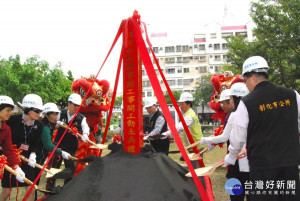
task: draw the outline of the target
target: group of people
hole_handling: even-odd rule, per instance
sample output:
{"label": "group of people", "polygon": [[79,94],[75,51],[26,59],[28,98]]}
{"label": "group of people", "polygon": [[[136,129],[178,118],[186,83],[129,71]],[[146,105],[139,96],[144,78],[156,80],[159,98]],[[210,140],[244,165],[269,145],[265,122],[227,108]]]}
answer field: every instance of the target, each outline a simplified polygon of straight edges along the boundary
{"label": "group of people", "polygon": [[[2,191],[0,195],[0,201],[4,201],[8,199],[11,187],[25,187],[27,191],[31,187],[24,182],[24,178],[34,181],[41,170],[36,168],[36,164],[43,165],[49,153],[53,151],[63,134],[65,135],[56,151],[54,156],[48,164],[48,168],[54,167],[59,168],[63,159],[66,168],[69,168],[74,174],[75,168],[75,162],[69,159],[75,155],[78,145],[78,137],[61,127],[57,128],[56,124],[58,120],[67,124],[72,120],[72,126],[76,127],[79,132],[82,132],[82,139],[85,143],[89,135],[89,128],[87,124],[86,119],[83,115],[79,113],[74,117],[75,114],[82,101],[80,94],[71,94],[68,99],[68,109],[63,109],[60,111],[55,103],[46,103],[44,106],[41,97],[35,94],[28,94],[23,98],[21,106],[24,111],[20,114],[12,115],[12,111],[15,106],[13,101],[9,96],[1,95],[0,98],[0,144],[4,155],[7,159],[9,166],[17,173],[16,177],[12,176],[8,171],[4,171],[2,182]],[[55,180],[48,179],[46,189],[53,190]],[[29,162],[20,161],[16,152],[20,152],[25,157],[29,159]],[[30,194],[27,200],[35,200],[36,197],[34,189]]]}
{"label": "group of people", "polygon": [[[201,149],[204,144],[208,144],[208,150],[214,149],[212,144],[227,142],[228,153],[225,157],[225,163],[228,167],[227,179],[236,178],[241,182],[244,191],[239,195],[230,195],[231,200],[252,200],[256,201],[263,200],[300,200],[299,176],[300,152],[300,141],[299,137],[300,129],[300,96],[297,91],[272,84],[268,78],[268,73],[269,67],[267,62],[262,56],[253,56],[244,61],[242,74],[243,82],[233,84],[230,89],[223,90],[219,100],[222,108],[227,115],[225,120],[223,133],[215,137],[202,137],[202,133],[198,118],[192,108],[192,102],[193,98],[190,93],[184,92],[178,101],[180,108],[183,113],[184,119],[190,131],[196,146]],[[150,116],[150,128],[148,133],[144,140],[152,139],[150,141],[156,151],[167,153],[169,149],[169,143],[164,142],[171,133],[165,126],[166,122],[156,103],[147,101],[145,106]],[[177,127],[178,132],[183,131],[182,123],[179,123]],[[244,194],[247,188],[253,191],[248,194]],[[257,190],[269,192],[264,194]]]}

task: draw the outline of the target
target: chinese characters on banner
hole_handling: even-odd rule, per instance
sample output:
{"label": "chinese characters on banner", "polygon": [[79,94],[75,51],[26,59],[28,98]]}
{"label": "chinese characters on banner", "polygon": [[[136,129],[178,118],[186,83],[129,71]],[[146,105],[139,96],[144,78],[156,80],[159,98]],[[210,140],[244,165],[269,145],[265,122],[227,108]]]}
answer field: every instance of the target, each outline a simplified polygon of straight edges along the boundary
{"label": "chinese characters on banner", "polygon": [[124,151],[127,152],[136,154],[140,153],[140,149],[143,145],[143,120],[142,87],[142,77],[141,62],[138,55],[137,46],[130,26],[126,26],[126,29],[123,33],[123,91],[123,103],[124,133]]}

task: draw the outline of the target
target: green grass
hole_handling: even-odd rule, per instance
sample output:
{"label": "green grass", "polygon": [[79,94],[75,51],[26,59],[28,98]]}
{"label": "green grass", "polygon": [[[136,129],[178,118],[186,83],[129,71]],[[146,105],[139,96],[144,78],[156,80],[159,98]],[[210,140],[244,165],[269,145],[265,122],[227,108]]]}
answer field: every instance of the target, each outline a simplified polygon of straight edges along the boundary
{"label": "green grass", "polygon": [[[213,192],[215,197],[215,201],[228,201],[230,200],[229,195],[225,192],[224,187],[224,185],[226,181],[227,180],[225,176],[226,172],[226,168],[224,167],[220,167],[211,175],[210,176],[212,184]],[[204,162],[207,166],[213,164],[213,163],[218,161],[224,159],[224,158],[226,154],[226,146],[224,146],[224,148],[215,147],[213,150],[204,154]],[[181,155],[180,153],[177,154],[169,154],[169,157],[173,159],[175,161],[180,164],[184,164],[186,163],[182,161],[178,161]],[[18,200],[23,200],[21,199],[26,195],[25,188],[19,188],[19,191]],[[42,189],[45,189],[45,181],[46,181],[44,172],[41,178],[39,187]],[[172,142],[170,146],[170,151],[173,150],[178,150],[178,148],[175,142]],[[11,196],[11,200],[15,200],[16,194],[16,188],[13,188],[12,191]],[[56,185],[58,185],[62,186],[63,182],[63,180],[57,180]],[[38,193],[38,198],[40,198],[44,196],[44,194],[39,192]],[[109,151],[103,151],[102,157],[103,156],[109,153]]]}

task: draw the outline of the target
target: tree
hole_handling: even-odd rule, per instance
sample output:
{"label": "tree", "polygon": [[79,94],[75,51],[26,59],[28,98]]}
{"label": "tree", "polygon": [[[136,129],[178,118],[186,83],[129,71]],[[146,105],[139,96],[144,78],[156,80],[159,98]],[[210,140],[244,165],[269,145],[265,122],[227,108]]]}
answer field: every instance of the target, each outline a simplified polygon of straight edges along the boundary
{"label": "tree", "polygon": [[123,95],[121,95],[117,97],[116,96],[114,104],[115,106],[119,106],[120,107],[122,105],[123,101]]}
{"label": "tree", "polygon": [[[250,14],[254,23],[256,24],[256,28],[253,29],[254,41],[250,42],[243,38],[235,37],[231,37],[228,41],[229,46],[228,61],[231,65],[232,69],[235,70],[239,68],[241,74],[241,67],[243,63],[248,57],[256,55],[262,56],[267,60],[270,67],[269,73],[271,81],[277,84],[285,86],[289,88],[298,89],[300,88],[300,39],[299,35],[300,31],[300,0],[260,0],[251,4],[251,12]],[[228,66],[224,68],[228,69]]]}
{"label": "tree", "polygon": [[200,77],[200,81],[197,84],[196,89],[194,95],[195,101],[194,99],[194,104],[195,106],[200,105],[202,106],[202,110],[204,110],[204,106],[210,101],[211,97],[213,94],[213,86],[210,80],[211,80],[212,74],[208,74]]}
{"label": "tree", "polygon": [[[0,59],[0,80],[6,84],[0,86],[0,94],[4,94],[10,96],[15,102],[19,101],[20,102],[26,94],[32,93],[37,94],[42,97],[43,103],[52,102],[56,103],[59,101],[67,99],[68,95],[72,93],[71,89],[71,85],[74,80],[69,79],[65,76],[61,68],[61,62],[52,68],[49,67],[49,63],[43,60],[39,60],[39,56],[34,56],[26,59],[26,61],[21,65],[19,54],[14,57],[9,57],[8,60],[4,59]],[[67,72],[70,79],[73,77],[71,72]]]}
{"label": "tree", "polygon": [[[180,96],[182,92],[177,90],[172,90],[173,95],[176,101],[179,100]],[[164,95],[165,99],[168,105],[169,104],[173,104],[168,92],[167,91]]]}

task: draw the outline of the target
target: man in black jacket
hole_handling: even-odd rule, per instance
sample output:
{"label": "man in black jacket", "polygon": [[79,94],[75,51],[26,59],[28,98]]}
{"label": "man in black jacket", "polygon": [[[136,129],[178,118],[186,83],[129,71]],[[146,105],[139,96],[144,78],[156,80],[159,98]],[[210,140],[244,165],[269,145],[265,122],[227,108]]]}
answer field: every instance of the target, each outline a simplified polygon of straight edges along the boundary
{"label": "man in black jacket", "polygon": [[225,163],[233,165],[240,150],[243,144],[247,142],[247,152],[250,168],[250,174],[249,189],[243,190],[249,190],[250,200],[260,201],[261,200],[300,200],[299,183],[299,171],[298,166],[300,162],[299,129],[300,131],[300,96],[296,91],[275,85],[269,82],[267,72],[269,67],[265,59],[259,56],[254,56],[247,59],[243,65],[243,76],[246,84],[251,93],[250,93],[241,100],[236,112],[237,117],[233,123],[233,130],[230,137],[229,153],[225,158]]}
{"label": "man in black jacket", "polygon": [[149,118],[149,122],[146,122],[145,128],[146,128],[145,132],[148,132],[147,136],[144,137],[144,140],[150,140],[150,143],[153,147],[156,152],[162,152],[168,155],[169,147],[170,143],[168,137],[162,137],[161,134],[166,131],[167,131],[167,124],[165,119],[162,113],[157,107],[156,100],[155,100],[151,98],[147,98],[145,102],[145,106],[144,106],[150,116]]}

